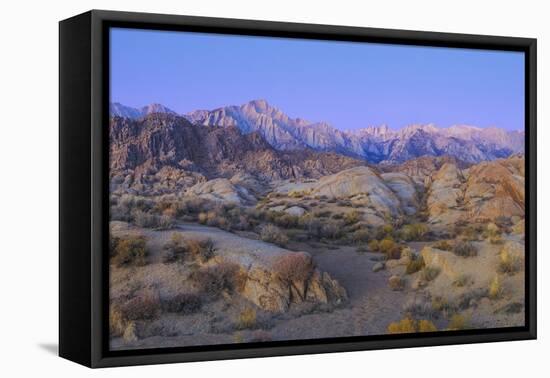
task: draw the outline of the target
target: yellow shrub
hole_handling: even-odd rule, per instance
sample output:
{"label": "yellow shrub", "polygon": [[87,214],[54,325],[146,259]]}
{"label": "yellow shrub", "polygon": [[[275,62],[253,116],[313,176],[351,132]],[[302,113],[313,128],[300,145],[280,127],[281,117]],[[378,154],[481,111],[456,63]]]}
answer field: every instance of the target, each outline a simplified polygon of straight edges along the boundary
{"label": "yellow shrub", "polygon": [[250,307],[249,307],[240,312],[237,322],[237,328],[240,329],[246,329],[253,328],[256,324],[256,310]]}
{"label": "yellow shrub", "polygon": [[460,314],[454,314],[451,318],[448,327],[451,330],[461,330],[467,328],[468,326],[466,317]]}
{"label": "yellow shrub", "polygon": [[393,334],[408,333],[412,333],[417,332],[417,322],[414,320],[410,318],[404,318],[398,322],[394,322],[389,324],[387,328],[388,333]]}
{"label": "yellow shrub", "polygon": [[418,323],[418,332],[433,332],[437,331],[437,327],[431,321],[427,320],[420,320]]}
{"label": "yellow shrub", "polygon": [[503,290],[501,282],[501,281],[498,275],[495,275],[494,279],[491,282],[489,288],[489,297],[492,299],[497,299],[502,296]]}

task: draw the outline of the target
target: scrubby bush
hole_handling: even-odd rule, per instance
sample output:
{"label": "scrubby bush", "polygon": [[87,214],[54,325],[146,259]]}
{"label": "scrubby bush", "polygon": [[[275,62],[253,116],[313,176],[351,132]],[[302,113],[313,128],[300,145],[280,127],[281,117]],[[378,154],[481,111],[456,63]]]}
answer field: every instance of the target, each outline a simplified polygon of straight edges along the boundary
{"label": "scrubby bush", "polygon": [[127,324],[127,320],[123,316],[121,311],[119,307],[111,305],[109,309],[109,325],[110,335],[113,337],[118,337],[122,336],[126,328]]}
{"label": "scrubby bush", "polygon": [[214,244],[210,238],[202,240],[192,239],[188,240],[184,238],[182,234],[178,233],[173,233],[171,239],[164,247],[165,253],[163,256],[163,263],[184,262],[187,258],[191,258],[201,263],[205,263],[215,255],[215,251]]}
{"label": "scrubby bush", "polygon": [[453,248],[452,244],[450,243],[446,240],[441,240],[432,245],[434,248],[446,251],[451,251]]}
{"label": "scrubby bush", "polygon": [[211,297],[216,298],[223,292],[238,292],[242,290],[246,281],[246,274],[242,272],[238,265],[230,262],[222,262],[213,266],[202,268],[191,273],[189,277],[199,292]]}
{"label": "scrubby bush", "polygon": [[403,319],[398,322],[393,322],[388,325],[387,329],[388,333],[392,334],[413,333],[417,332],[418,330],[417,322],[413,319],[408,317]]}
{"label": "scrubby bush", "polygon": [[360,221],[362,217],[362,213],[356,210],[352,210],[344,215],[343,218],[344,221],[346,225],[349,225],[354,224]]}
{"label": "scrubby bush", "polygon": [[436,267],[430,266],[425,266],[421,271],[420,275],[421,279],[427,282],[434,280],[439,274],[440,273],[440,269]]}
{"label": "scrubby bush", "polygon": [[513,274],[520,270],[522,264],[522,260],[520,256],[516,254],[511,253],[506,249],[503,248],[499,254],[498,272],[502,273]]}
{"label": "scrubby bush", "polygon": [[461,241],[456,244],[453,249],[453,253],[458,256],[465,257],[472,257],[477,256],[478,251],[476,247],[470,242],[465,241]]}
{"label": "scrubby bush", "polygon": [[367,241],[370,237],[370,233],[368,229],[364,228],[357,229],[359,230],[354,231],[352,235],[351,236],[352,241],[355,243],[363,243]]}
{"label": "scrubby bush", "polygon": [[448,329],[451,330],[462,330],[468,328],[468,322],[465,316],[460,314],[454,314],[451,318],[448,325]]}
{"label": "scrubby bush", "polygon": [[274,271],[280,279],[288,283],[298,281],[302,282],[308,279],[314,268],[311,258],[306,253],[288,253],[277,258],[273,266]]}
{"label": "scrubby bush", "polygon": [[194,259],[202,263],[205,263],[215,255],[215,250],[213,241],[209,238],[202,240],[193,239],[185,241],[186,249]]}
{"label": "scrubby bush", "polygon": [[385,238],[379,242],[379,251],[385,254],[388,260],[389,259],[399,259],[401,254],[401,249],[393,240],[389,238]]}
{"label": "scrubby bush", "polygon": [[436,332],[437,330],[437,328],[434,323],[429,320],[424,320],[424,319],[418,321],[418,332]]}
{"label": "scrubby bush", "polygon": [[502,296],[503,292],[503,289],[500,277],[496,274],[489,286],[489,293],[488,291],[489,298],[494,299],[498,299]]}
{"label": "scrubby bush", "polygon": [[257,316],[255,308],[249,307],[240,312],[236,323],[236,328],[241,330],[243,329],[247,329],[254,328],[256,325],[256,320]]}
{"label": "scrubby bush", "polygon": [[336,239],[340,238],[343,234],[343,225],[341,221],[327,220],[322,223],[319,236],[322,238],[332,239]]}
{"label": "scrubby bush", "polygon": [[115,242],[116,244],[112,246],[111,255],[111,263],[119,267],[126,266],[142,266],[147,264],[148,250],[146,244],[146,237],[139,235],[137,236],[127,236],[123,238],[111,239],[111,242]]}
{"label": "scrubby bush", "polygon": [[421,256],[412,255],[411,259],[409,261],[406,266],[406,272],[407,274],[411,274],[415,273],[419,271],[425,267],[425,263],[423,257]]}
{"label": "scrubby bush", "polygon": [[178,313],[183,314],[190,314],[199,311],[202,305],[201,297],[199,295],[192,293],[180,293],[173,296],[166,298],[161,301],[162,305],[162,309],[166,312]]}
{"label": "scrubby bush", "polygon": [[406,225],[401,229],[400,234],[401,238],[406,241],[420,240],[424,240],[428,233],[430,229],[423,223],[415,223]]}
{"label": "scrubby bush", "polygon": [[373,252],[378,252],[379,250],[379,241],[375,239],[372,239],[368,244],[368,249]]}
{"label": "scrubby bush", "polygon": [[283,232],[276,226],[272,224],[267,224],[261,228],[260,235],[261,240],[267,242],[276,244],[281,246],[285,246],[288,242],[288,236]]}
{"label": "scrubby bush", "polygon": [[405,285],[405,283],[403,279],[399,276],[395,275],[389,278],[388,283],[391,290],[395,291],[399,291],[403,289]]}
{"label": "scrubby bush", "polygon": [[160,313],[161,306],[158,297],[152,294],[146,293],[147,294],[142,294],[131,299],[127,302],[121,305],[120,308],[122,318],[128,321],[145,320],[151,320],[156,318]]}
{"label": "scrubby bush", "polygon": [[135,225],[139,227],[145,228],[158,229],[169,229],[173,227],[174,223],[174,218],[167,215],[160,215],[154,214],[140,210],[134,210],[132,213],[132,220]]}

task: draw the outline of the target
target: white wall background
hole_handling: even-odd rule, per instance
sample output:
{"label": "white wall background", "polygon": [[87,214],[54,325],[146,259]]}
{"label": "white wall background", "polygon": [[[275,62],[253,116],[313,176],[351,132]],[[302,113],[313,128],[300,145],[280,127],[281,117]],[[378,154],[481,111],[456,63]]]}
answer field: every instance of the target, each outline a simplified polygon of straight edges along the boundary
{"label": "white wall background", "polygon": [[[546,255],[549,246],[547,214],[550,210],[550,202],[545,192],[549,185],[550,142],[549,115],[547,109],[550,86],[547,68],[550,64],[550,29],[545,1],[467,0],[455,1],[427,0],[373,1],[225,0],[132,0],[30,1],[3,1],[1,6],[0,83],[1,102],[0,129],[0,295],[0,375],[4,377],[37,376],[78,377],[82,376],[131,377],[161,376],[166,377],[278,377],[287,376],[344,377],[348,376],[455,377],[478,376],[498,377],[543,376],[549,374],[550,328],[548,322],[550,269]],[[533,37],[538,38],[539,210],[539,340],[535,341],[333,354],[110,369],[92,371],[54,356],[57,340],[58,154],[58,21],[93,8],[300,22]]]}

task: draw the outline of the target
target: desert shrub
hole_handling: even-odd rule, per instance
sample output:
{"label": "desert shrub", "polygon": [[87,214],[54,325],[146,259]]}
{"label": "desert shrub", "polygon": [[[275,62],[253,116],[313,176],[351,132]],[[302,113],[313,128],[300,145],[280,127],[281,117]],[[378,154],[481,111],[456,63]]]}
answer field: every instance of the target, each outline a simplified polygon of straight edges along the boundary
{"label": "desert shrub", "polygon": [[223,292],[237,292],[242,290],[246,281],[246,274],[242,272],[242,271],[238,265],[233,263],[224,261],[216,265],[199,269],[191,273],[189,277],[198,291],[208,296],[215,298],[219,296]]}
{"label": "desert shrub", "polygon": [[370,233],[368,229],[364,228],[357,229],[359,230],[354,231],[352,235],[351,236],[352,241],[355,243],[362,243],[366,242],[369,238],[370,237]]}
{"label": "desert shrub", "polygon": [[200,310],[202,303],[200,296],[196,294],[192,293],[180,293],[173,296],[166,298],[161,301],[162,305],[162,309],[166,312],[186,314],[194,313]]}
{"label": "desert shrub", "polygon": [[461,233],[463,239],[467,241],[478,241],[480,238],[480,234],[484,231],[474,226],[469,225],[464,227],[458,232],[456,233]]}
{"label": "desert shrub", "polygon": [[429,320],[424,320],[424,319],[418,321],[418,332],[436,332],[437,330],[437,328],[434,324],[434,323]]}
{"label": "desert shrub", "polygon": [[109,325],[110,335],[113,337],[117,337],[122,336],[125,330],[127,325],[127,321],[124,317],[118,306],[111,305],[109,309]]}
{"label": "desert shrub", "polygon": [[200,212],[197,219],[199,223],[204,224],[206,224],[208,220],[208,213],[204,212]]}
{"label": "desert shrub", "polygon": [[344,215],[343,218],[346,225],[349,225],[354,224],[360,221],[362,217],[362,213],[356,210],[352,210]]}
{"label": "desert shrub", "polygon": [[340,238],[343,234],[343,226],[342,222],[338,221],[330,220],[326,220],[328,221],[323,222],[321,226],[320,232],[318,233],[319,237],[323,238],[332,239],[336,239]]}
{"label": "desert shrub", "polygon": [[499,255],[498,271],[501,273],[514,274],[520,270],[522,264],[522,260],[520,256],[516,254],[510,252],[506,249],[502,249]]}
{"label": "desert shrub", "polygon": [[121,305],[120,308],[122,318],[128,321],[145,320],[150,320],[154,319],[159,315],[161,307],[160,302],[157,296],[150,294],[142,294],[131,299],[127,302]]}
{"label": "desert shrub", "polygon": [[446,240],[441,240],[432,245],[434,248],[446,251],[451,251],[453,248],[452,244],[450,243]]}
{"label": "desert shrub", "polygon": [[185,239],[183,237],[180,233],[173,233],[169,242],[165,244],[163,248],[164,252],[162,256],[162,260],[164,263],[183,262],[188,255],[188,251]]}
{"label": "desert shrub", "polygon": [[353,203],[349,200],[338,200],[337,202],[338,206],[345,207],[353,207]]}
{"label": "desert shrub", "polygon": [[288,195],[289,197],[294,198],[301,198],[308,194],[308,191],[302,190],[303,191],[297,190],[293,190],[288,193]]}
{"label": "desert shrub", "polygon": [[391,290],[396,291],[402,290],[404,287],[405,283],[404,281],[400,276],[394,275],[389,278],[388,283]]}
{"label": "desert shrub", "polygon": [[411,274],[415,273],[419,271],[425,267],[425,263],[423,257],[421,256],[412,255],[411,259],[409,261],[406,266],[406,272],[407,274]]}
{"label": "desert shrub", "polygon": [[497,299],[501,297],[503,293],[503,289],[500,277],[496,274],[495,276],[491,282],[490,281],[488,296],[492,299]]}
{"label": "desert shrub", "polygon": [[236,328],[241,330],[243,329],[247,329],[254,328],[256,325],[256,320],[257,316],[255,308],[249,307],[241,311],[238,316],[236,323]]}
{"label": "desert shrub", "polygon": [[274,271],[280,279],[286,282],[305,281],[311,274],[314,267],[310,257],[304,253],[288,253],[277,258],[273,266]]}
{"label": "desert shrub", "polygon": [[274,220],[277,226],[285,228],[293,228],[297,227],[299,221],[299,217],[284,213],[284,214],[278,217]]}
{"label": "desert shrub", "polygon": [[339,220],[344,218],[344,215],[341,213],[336,213],[332,215],[332,219]]}
{"label": "desert shrub", "polygon": [[414,223],[406,225],[401,229],[400,234],[401,238],[406,241],[420,240],[424,240],[430,229],[423,223]]}
{"label": "desert shrub", "polygon": [[331,217],[332,213],[331,211],[327,210],[319,210],[321,211],[316,211],[314,214],[315,217],[322,218],[326,218]]}
{"label": "desert shrub", "polygon": [[378,252],[379,250],[379,241],[375,239],[374,239],[370,241],[367,246],[368,246],[368,249],[373,252]]}
{"label": "desert shrub", "polygon": [[418,330],[417,322],[413,319],[408,317],[403,319],[398,322],[393,322],[388,325],[387,329],[388,333],[392,334],[413,333],[417,332]]}
{"label": "desert shrub", "polygon": [[286,245],[288,242],[288,236],[276,226],[272,224],[267,224],[261,228],[260,235],[261,240],[267,242],[276,244],[282,246]]}
{"label": "desert shrub", "polygon": [[401,249],[393,240],[389,238],[385,238],[379,242],[379,251],[385,254],[388,260],[389,259],[399,259],[401,254]]}
{"label": "desert shrub", "polygon": [[145,228],[158,229],[169,229],[173,227],[174,223],[174,218],[167,215],[160,215],[154,214],[140,210],[134,210],[132,213],[132,220],[135,225],[139,227]]}
{"label": "desert shrub", "polygon": [[432,298],[431,303],[432,310],[435,312],[442,312],[447,313],[445,314],[451,313],[455,310],[454,305],[448,301],[446,297],[440,296],[436,296]]}
{"label": "desert shrub", "polygon": [[425,266],[421,271],[420,278],[427,282],[434,280],[439,274],[441,270],[437,267],[429,266]]}
{"label": "desert shrub", "polygon": [[111,254],[111,262],[115,265],[120,267],[125,266],[142,266],[147,264],[148,250],[146,244],[146,238],[140,235],[138,236],[127,236],[116,240],[116,245],[114,245]]}
{"label": "desert shrub", "polygon": [[465,316],[460,314],[453,314],[451,318],[448,325],[448,329],[451,330],[462,330],[467,328],[468,326],[468,322]]}
{"label": "desert shrub", "polygon": [[477,248],[470,242],[465,241],[461,241],[456,244],[453,249],[453,253],[458,256],[465,257],[472,257],[477,256]]}
{"label": "desert shrub", "polygon": [[193,239],[185,241],[185,246],[190,255],[197,261],[204,263],[211,259],[215,254],[215,250],[213,241],[209,238],[202,240]]}

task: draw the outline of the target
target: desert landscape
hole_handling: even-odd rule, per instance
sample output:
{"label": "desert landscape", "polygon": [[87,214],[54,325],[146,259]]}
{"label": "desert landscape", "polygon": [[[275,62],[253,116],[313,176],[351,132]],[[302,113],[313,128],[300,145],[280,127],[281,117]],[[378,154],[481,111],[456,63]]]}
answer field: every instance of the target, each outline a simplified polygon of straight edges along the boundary
{"label": "desert landscape", "polygon": [[325,123],[292,118],[265,100],[253,100],[244,104],[180,114],[156,103],[139,109],[112,102],[110,110],[110,345],[113,350],[239,343],[523,326],[525,319],[525,182],[524,133],[495,127],[414,125],[395,130],[383,125],[344,131]]}

